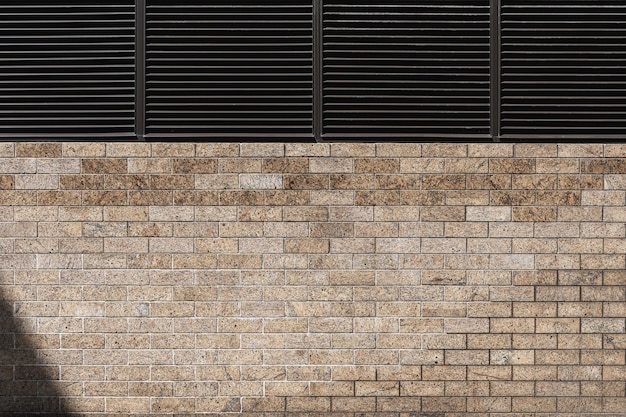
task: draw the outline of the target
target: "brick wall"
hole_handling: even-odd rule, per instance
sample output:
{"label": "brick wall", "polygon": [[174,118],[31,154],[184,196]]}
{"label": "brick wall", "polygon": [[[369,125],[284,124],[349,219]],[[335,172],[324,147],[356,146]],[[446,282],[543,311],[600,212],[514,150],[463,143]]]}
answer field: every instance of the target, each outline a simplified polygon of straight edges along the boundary
{"label": "brick wall", "polygon": [[241,413],[251,416],[315,415],[352,416],[506,417],[594,415],[623,416],[626,405],[626,271],[626,145],[482,144],[370,144],[0,143],[0,348],[0,409],[9,416],[25,411],[117,415],[176,415]]}

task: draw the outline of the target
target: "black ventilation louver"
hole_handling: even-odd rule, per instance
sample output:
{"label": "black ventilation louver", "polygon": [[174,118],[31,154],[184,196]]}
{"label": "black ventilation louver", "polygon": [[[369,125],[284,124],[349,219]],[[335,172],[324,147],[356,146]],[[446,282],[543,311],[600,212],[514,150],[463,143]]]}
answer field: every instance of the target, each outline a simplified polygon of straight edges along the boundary
{"label": "black ventilation louver", "polygon": [[622,0],[297,0],[0,0],[0,139],[111,138],[116,139],[203,138],[272,139],[355,139],[414,138],[441,140],[564,140],[625,141],[626,133],[626,2]]}
{"label": "black ventilation louver", "polygon": [[626,2],[618,0],[502,0],[502,137],[518,138],[534,136],[552,138],[587,135],[600,139],[625,138],[626,128]]}
{"label": "black ventilation louver", "polygon": [[146,132],[148,136],[216,136],[220,137],[237,136],[301,136],[312,137],[313,87],[313,8],[311,0],[267,0],[261,1],[239,0],[147,0],[146,87]]}
{"label": "black ventilation louver", "polygon": [[93,0],[88,2],[73,0],[50,1],[38,0],[2,0],[0,4],[0,136],[45,138],[58,136],[67,137],[75,136],[86,137],[103,135],[134,136],[135,113],[135,0]]}
{"label": "black ventilation louver", "polygon": [[490,14],[489,0],[396,0],[389,2],[377,0],[323,1],[323,130],[325,137],[365,136],[394,137],[462,135],[467,134],[488,137],[490,130]]}

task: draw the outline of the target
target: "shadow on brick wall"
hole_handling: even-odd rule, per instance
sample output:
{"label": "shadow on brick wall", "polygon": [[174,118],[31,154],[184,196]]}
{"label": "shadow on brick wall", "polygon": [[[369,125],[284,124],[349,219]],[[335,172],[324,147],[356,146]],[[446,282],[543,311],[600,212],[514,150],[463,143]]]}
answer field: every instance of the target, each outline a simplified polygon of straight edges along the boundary
{"label": "shadow on brick wall", "polygon": [[18,319],[13,316],[13,303],[3,301],[0,297],[0,416],[22,417],[39,415],[64,417],[69,415],[62,405],[57,386],[59,367],[43,364],[38,358],[38,352],[29,337],[25,335]]}

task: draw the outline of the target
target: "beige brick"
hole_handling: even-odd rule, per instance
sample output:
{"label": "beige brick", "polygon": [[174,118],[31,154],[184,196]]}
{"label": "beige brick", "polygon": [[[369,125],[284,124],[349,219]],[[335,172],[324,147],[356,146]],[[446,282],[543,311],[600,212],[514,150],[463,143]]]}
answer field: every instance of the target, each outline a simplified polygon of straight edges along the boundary
{"label": "beige brick", "polygon": [[445,203],[448,205],[455,206],[459,205],[464,206],[470,205],[475,206],[483,206],[489,204],[489,191],[474,191],[470,190],[466,191],[456,191],[445,191]]}
{"label": "beige brick", "polygon": [[550,158],[551,157],[556,157],[558,150],[558,145],[554,144],[536,143],[519,143],[514,145],[515,156],[520,157],[535,157],[539,155]]}
{"label": "beige brick", "polygon": [[[446,350],[445,365],[484,365],[489,364],[489,354],[487,350]],[[446,394],[449,395],[456,395],[454,394]],[[449,388],[447,392],[450,392]]]}
{"label": "beige brick", "polygon": [[578,159],[572,158],[538,158],[536,164],[537,169],[537,173],[574,173],[576,174],[580,173],[580,163]]}
{"label": "beige brick", "polygon": [[467,336],[464,334],[448,334],[444,335],[423,335],[423,344],[425,349],[464,349],[467,344]]}
{"label": "beige brick", "polygon": [[467,408],[468,412],[482,412],[505,413],[511,411],[511,397],[468,397],[467,400]]}
{"label": "beige brick", "polygon": [[581,268],[581,259],[580,255],[576,254],[559,254],[555,255],[535,255],[535,264],[537,269],[577,269]]}
{"label": "beige brick", "polygon": [[424,174],[422,177],[422,188],[425,190],[462,190],[466,188],[465,185],[466,182],[465,175],[457,174]]}
{"label": "beige brick", "polygon": [[366,365],[370,364],[379,365],[395,365],[399,364],[399,358],[398,351],[394,350],[368,349],[364,349],[360,350],[356,350],[354,356],[354,363],[358,365]]}
{"label": "beige brick", "polygon": [[354,254],[361,253],[375,253],[376,243],[374,239],[352,238],[334,238],[330,240],[330,253],[350,253]]}
{"label": "beige brick", "polygon": [[419,397],[404,397],[400,398],[394,397],[378,397],[376,403],[378,413],[379,412],[411,412],[416,410],[420,410],[421,398]]}
{"label": "beige brick", "polygon": [[[470,246],[476,247],[483,247],[487,248],[489,245],[484,244],[488,235],[488,222],[469,222],[465,223],[461,222],[447,222],[445,225],[445,237],[457,237],[476,238],[468,240],[468,251]],[[504,243],[494,239],[494,248],[502,247]],[[483,239],[477,239],[479,238],[485,238]]]}
{"label": "beige brick", "polygon": [[[626,309],[626,306],[623,301],[621,302],[610,302],[604,303],[604,312],[603,317],[624,317],[624,313]],[[619,298],[622,298],[621,293]]]}
{"label": "beige brick", "polygon": [[553,302],[535,302],[530,301],[526,302],[513,302],[513,315],[516,317],[557,317],[557,303]]}
{"label": "beige brick", "polygon": [[557,287],[551,286],[547,286],[543,287],[537,287],[535,291],[536,291],[536,301],[580,301],[580,289],[576,287],[566,286],[561,286]]}
{"label": "beige brick", "polygon": [[624,333],[626,324],[624,318],[581,318],[581,333]]}
{"label": "beige brick", "polygon": [[558,374],[559,380],[566,381],[600,380],[602,379],[602,366],[594,366],[562,365],[558,365]]}
{"label": "beige brick", "polygon": [[505,222],[507,221],[511,221],[511,207],[491,207],[485,206],[483,207],[467,207],[466,220],[469,221],[487,221],[494,222],[501,221]]}
{"label": "beige brick", "polygon": [[590,255],[582,254],[580,261],[580,265],[582,269],[615,269],[620,270],[626,268],[626,256],[622,255]]}
{"label": "beige brick", "polygon": [[314,190],[310,192],[311,200],[311,205],[330,205],[343,206],[349,204],[354,204],[354,191],[348,190],[317,191]]}
{"label": "beige brick", "polygon": [[422,316],[427,317],[465,317],[467,314],[467,308],[466,304],[462,303],[445,303],[441,302],[437,303],[429,302],[424,302],[422,309]]}
{"label": "beige brick", "polygon": [[489,329],[489,319],[483,318],[477,318],[471,319],[445,319],[444,329],[446,333],[488,333]]}
{"label": "beige brick", "polygon": [[556,398],[550,397],[539,398],[527,397],[512,397],[512,412],[556,412]]}
{"label": "beige brick", "polygon": [[535,386],[534,382],[530,381],[498,381],[496,382],[490,382],[490,392],[492,396],[508,396],[515,397],[534,396]]}
{"label": "beige brick", "polygon": [[600,285],[602,281],[602,272],[600,271],[589,270],[579,271],[572,270],[570,271],[566,270],[558,271],[558,284],[563,286],[568,285]]}
{"label": "beige brick", "polygon": [[580,391],[580,382],[559,382],[552,381],[548,382],[537,382],[536,389],[536,395],[540,397],[545,396],[578,396]]}
{"label": "beige brick", "polygon": [[622,283],[626,282],[626,271],[604,271],[604,276],[603,280],[605,285],[625,285]]}
{"label": "beige brick", "polygon": [[490,321],[492,333],[534,333],[535,329],[535,319],[529,318],[492,318]]}
{"label": "beige brick", "polygon": [[477,287],[471,286],[469,287],[450,287],[446,288],[445,293],[444,299],[447,301],[451,301],[455,302],[458,301],[485,301],[489,299],[489,292],[488,288],[484,287]]}
{"label": "beige brick", "polygon": [[489,237],[533,237],[534,232],[532,223],[510,223],[506,222],[502,223],[496,223],[489,223]]}
{"label": "beige brick", "polygon": [[513,175],[512,180],[512,189],[548,190],[553,190],[557,188],[557,175],[553,174],[522,174],[520,175]]}
{"label": "beige brick", "polygon": [[602,335],[596,334],[558,334],[558,349],[600,349],[602,346]]}
{"label": "beige brick", "polygon": [[421,213],[421,220],[426,222],[435,221],[465,221],[465,209],[461,207],[423,207]]}
{"label": "beige brick", "polygon": [[400,386],[400,395],[409,397],[414,396],[416,397],[421,396],[433,397],[438,396],[444,396],[444,381],[401,381]]}
{"label": "beige brick", "polygon": [[535,261],[534,256],[530,255],[520,254],[515,254],[511,255],[505,254],[492,254],[489,258],[489,268],[494,269],[498,269],[527,270],[534,269],[535,265]]}
{"label": "beige brick", "polygon": [[518,365],[513,367],[513,380],[532,381],[553,381],[557,379],[557,366]]}
{"label": "beige brick", "polygon": [[622,365],[626,364],[626,362],[622,351],[590,349],[581,351],[581,364],[586,365],[593,365],[597,364],[610,365]]}
{"label": "beige brick", "polygon": [[287,412],[326,412],[330,411],[330,398],[323,398],[320,397],[316,398],[287,398]]}
{"label": "beige brick", "polygon": [[353,160],[346,158],[311,158],[309,162],[310,166],[310,172],[315,173],[349,173],[353,172]]}
{"label": "beige brick", "polygon": [[330,207],[327,214],[324,216],[320,210],[320,208],[316,208],[321,217],[313,220],[329,220],[333,222],[349,221],[356,222],[370,222],[373,220],[374,212],[374,207],[362,207],[341,206],[337,207]]}
{"label": "beige brick", "polygon": [[490,350],[490,363],[496,365],[531,365],[535,363],[535,352],[532,350]]}
{"label": "beige brick", "polygon": [[585,303],[574,303],[562,302],[558,303],[559,315],[561,317],[600,317],[603,315],[602,310],[602,303],[593,303],[589,302]]}
{"label": "beige brick", "polygon": [[580,318],[536,318],[536,333],[578,333],[580,330]]}
{"label": "beige brick", "polygon": [[334,413],[351,412],[372,412],[376,411],[376,405],[377,399],[374,397],[365,398],[353,397],[332,397],[332,410]]}
{"label": "beige brick", "polygon": [[384,174],[375,176],[375,188],[382,189],[407,190],[417,190],[421,188],[421,176],[416,174]]}
{"label": "beige brick", "polygon": [[351,269],[353,265],[353,258],[351,254],[310,254],[308,262],[309,268],[314,269],[330,270],[331,269]]}
{"label": "beige brick", "polygon": [[[443,319],[401,318],[399,324],[399,332],[420,333],[442,333],[444,323]],[[378,326],[383,325],[391,330],[398,326],[394,318],[379,322],[373,323]],[[365,321],[369,319],[361,319]]]}
{"label": "beige brick", "polygon": [[422,156],[427,157],[466,157],[467,155],[468,149],[467,145],[459,144],[433,143],[426,143],[422,145]]}
{"label": "beige brick", "polygon": [[15,175],[14,189],[18,189],[29,190],[27,189],[36,190],[43,190],[47,189],[51,190],[59,188],[59,175],[43,174],[25,174],[23,175]]}
{"label": "beige brick", "polygon": [[564,253],[595,253],[595,254],[603,252],[603,241],[600,239],[559,239],[559,252]]}
{"label": "beige brick", "polygon": [[511,189],[511,175],[507,174],[468,174],[466,179],[467,185],[467,189],[486,190],[496,190]]}
{"label": "beige brick", "polygon": [[321,157],[326,156],[330,156],[330,144],[314,143],[285,143],[285,156],[290,157],[304,157],[317,156]]}
{"label": "beige brick", "polygon": [[609,382],[589,381],[583,381],[580,383],[581,387],[581,395],[585,397],[600,396],[624,396],[625,390],[625,386],[624,382],[608,381]]}

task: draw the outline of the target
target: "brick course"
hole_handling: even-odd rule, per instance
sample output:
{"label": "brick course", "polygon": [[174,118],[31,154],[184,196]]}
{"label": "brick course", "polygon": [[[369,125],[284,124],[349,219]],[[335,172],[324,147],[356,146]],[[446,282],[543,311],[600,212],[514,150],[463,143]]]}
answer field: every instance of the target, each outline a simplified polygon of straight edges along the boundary
{"label": "brick course", "polygon": [[626,145],[610,144],[433,144],[73,143],[19,143],[0,144],[0,349],[0,410],[12,416],[24,411],[86,415],[168,415],[325,416],[438,417],[623,416],[626,405]]}

